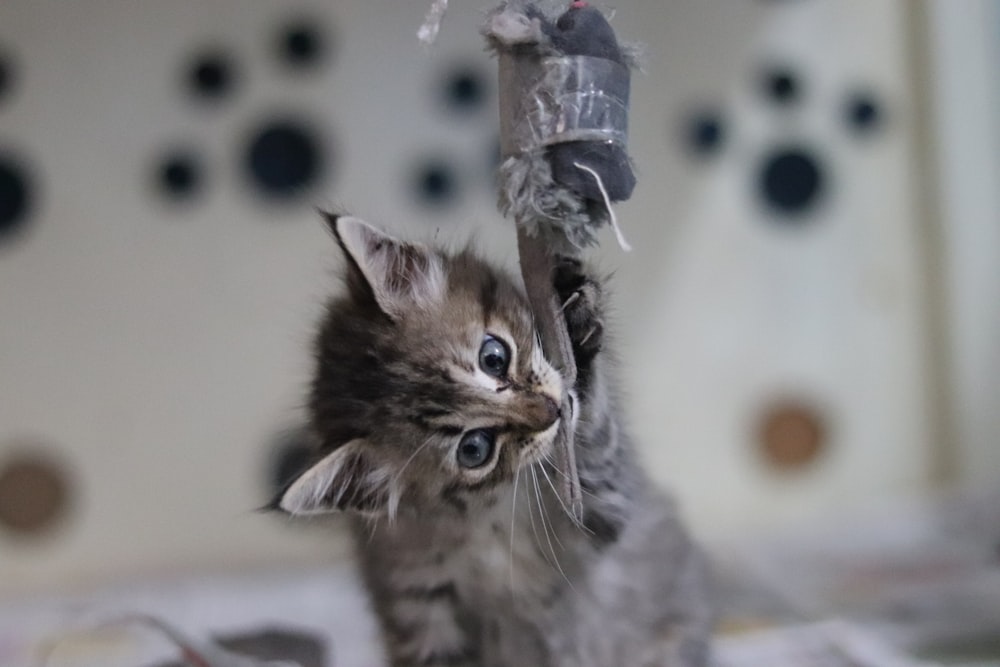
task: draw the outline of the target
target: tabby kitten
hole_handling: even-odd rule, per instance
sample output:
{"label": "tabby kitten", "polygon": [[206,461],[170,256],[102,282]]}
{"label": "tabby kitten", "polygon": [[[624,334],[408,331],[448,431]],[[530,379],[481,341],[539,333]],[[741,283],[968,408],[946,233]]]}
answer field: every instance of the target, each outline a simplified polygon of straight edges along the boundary
{"label": "tabby kitten", "polygon": [[[560,414],[561,378],[543,357],[524,294],[511,277],[467,251],[455,254],[393,239],[356,218],[327,216],[346,259],[346,293],[331,302],[317,339],[317,365],[309,407],[322,458],[290,484],[275,503],[293,516],[339,511],[353,514],[359,559],[394,666],[689,667],[705,664],[710,623],[701,557],[681,527],[671,504],[655,490],[638,464],[617,401],[604,344],[600,285],[577,261],[563,260],[553,278],[564,308],[577,362],[576,415]],[[562,419],[572,419],[585,509],[579,526],[560,508],[552,445]]]}

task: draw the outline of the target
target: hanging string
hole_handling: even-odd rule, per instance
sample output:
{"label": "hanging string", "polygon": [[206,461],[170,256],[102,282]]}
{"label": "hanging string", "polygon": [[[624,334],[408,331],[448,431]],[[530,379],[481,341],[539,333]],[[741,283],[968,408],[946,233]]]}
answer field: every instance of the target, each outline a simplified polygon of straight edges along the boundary
{"label": "hanging string", "polygon": [[426,15],[423,23],[417,33],[419,40],[425,44],[429,45],[434,43],[440,30],[441,25],[448,5],[448,0],[434,0]]}
{"label": "hanging string", "polygon": [[604,185],[600,174],[595,170],[578,162],[573,162],[574,166],[589,173],[594,179],[602,195],[606,209],[609,215],[609,220],[617,241],[623,251],[628,252],[632,250],[630,245],[625,238],[618,224],[617,219],[611,204],[610,198]]}

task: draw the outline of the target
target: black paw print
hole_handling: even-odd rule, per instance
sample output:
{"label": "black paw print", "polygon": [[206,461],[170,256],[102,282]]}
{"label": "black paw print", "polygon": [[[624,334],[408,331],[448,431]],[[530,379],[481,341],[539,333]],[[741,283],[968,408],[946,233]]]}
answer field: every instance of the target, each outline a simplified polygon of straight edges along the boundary
{"label": "black paw print", "polygon": [[[19,151],[5,145],[5,137],[0,136],[0,245],[7,243],[22,235],[36,207],[37,180],[27,158]],[[7,49],[0,47],[0,117],[8,106],[14,103],[19,81],[16,61]]]}
{"label": "black paw print", "polygon": [[[815,145],[801,141],[780,141],[765,149],[753,167],[755,190],[763,205],[780,221],[805,221],[823,200],[828,192],[831,174],[822,153]],[[807,103],[809,95],[807,83],[792,65],[772,64],[762,68],[756,80],[755,89],[762,101],[781,113]],[[708,159],[723,153],[728,138],[727,117],[719,108],[705,107],[689,115],[684,128],[683,140],[689,154],[698,159]],[[860,87],[845,94],[839,114],[844,128],[857,139],[873,138],[884,125],[885,115],[877,94],[871,89]]]}
{"label": "black paw print", "polygon": [[[438,151],[431,151],[415,161],[411,177],[411,192],[416,201],[424,206],[439,209],[456,204],[460,198],[469,173],[492,173],[498,162],[499,153],[494,140],[487,145],[484,169],[468,169],[461,165],[454,157],[441,155]],[[478,63],[470,57],[468,62],[458,64],[444,71],[434,85],[439,109],[447,115],[451,121],[474,118],[484,119],[491,93],[490,78],[487,73],[488,63]],[[492,177],[488,180],[492,186]]]}
{"label": "black paw print", "polygon": [[[247,188],[266,200],[285,202],[301,201],[329,172],[332,161],[316,124],[294,113],[280,111],[262,119],[246,130],[240,152],[240,171]],[[180,71],[182,87],[187,97],[206,112],[215,112],[233,102],[245,84],[245,74],[236,55],[218,44],[194,52],[185,60]],[[330,39],[317,21],[306,18],[296,18],[286,22],[275,32],[271,52],[285,74],[298,75],[316,71],[330,58]],[[189,145],[169,148],[158,158],[154,170],[154,184],[164,198],[176,202],[192,201],[205,191],[208,176],[205,157],[200,149]]]}

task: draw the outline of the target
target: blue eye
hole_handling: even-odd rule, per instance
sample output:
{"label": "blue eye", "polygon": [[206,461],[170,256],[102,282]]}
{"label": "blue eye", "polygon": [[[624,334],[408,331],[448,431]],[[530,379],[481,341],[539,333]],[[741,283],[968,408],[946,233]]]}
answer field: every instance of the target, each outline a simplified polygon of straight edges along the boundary
{"label": "blue eye", "polygon": [[492,431],[484,429],[475,429],[464,434],[458,446],[457,455],[458,462],[462,467],[471,469],[480,467],[488,461],[493,451],[495,440],[495,435]]}
{"label": "blue eye", "polygon": [[479,364],[481,369],[487,374],[493,377],[500,378],[506,376],[510,360],[510,353],[508,347],[502,341],[495,337],[487,335],[484,340],[479,351]]}

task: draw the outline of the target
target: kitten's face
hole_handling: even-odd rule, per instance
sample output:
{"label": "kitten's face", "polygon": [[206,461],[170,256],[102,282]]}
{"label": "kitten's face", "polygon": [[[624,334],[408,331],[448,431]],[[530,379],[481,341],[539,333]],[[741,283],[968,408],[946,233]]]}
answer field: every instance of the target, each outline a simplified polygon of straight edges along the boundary
{"label": "kitten's face", "polygon": [[332,224],[347,258],[348,295],[332,302],[318,339],[317,368],[311,400],[313,425],[328,455],[289,487],[279,504],[288,511],[302,513],[346,509],[373,514],[394,513],[398,507],[432,511],[443,504],[460,510],[487,501],[500,486],[512,482],[517,471],[549,454],[560,421],[561,378],[542,356],[525,298],[509,277],[467,252],[453,256],[395,240],[352,218],[340,218]]}

